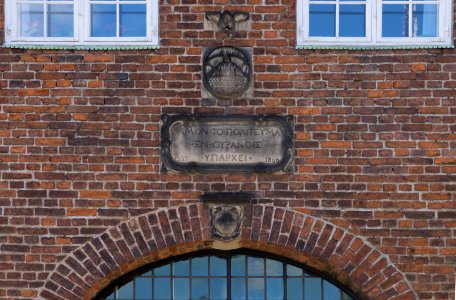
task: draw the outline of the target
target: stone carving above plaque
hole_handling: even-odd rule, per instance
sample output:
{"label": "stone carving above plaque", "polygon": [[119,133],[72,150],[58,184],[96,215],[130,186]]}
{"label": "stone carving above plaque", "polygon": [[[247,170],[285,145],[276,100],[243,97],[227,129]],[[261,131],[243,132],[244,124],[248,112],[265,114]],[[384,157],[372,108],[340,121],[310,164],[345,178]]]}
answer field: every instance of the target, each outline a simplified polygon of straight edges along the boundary
{"label": "stone carving above plaque", "polygon": [[233,12],[227,10],[220,12],[206,12],[206,20],[210,21],[217,25],[217,28],[220,30],[234,31],[238,24],[245,22],[249,20],[249,13],[245,12]]}
{"label": "stone carving above plaque", "polygon": [[201,116],[191,115],[179,115],[175,116],[162,116],[163,123],[161,133],[161,154],[163,166],[163,170],[169,170],[195,172],[277,172],[281,171],[289,173],[293,172],[293,134],[290,115],[286,117],[278,116],[212,115]]}
{"label": "stone carving above plaque", "polygon": [[226,241],[234,239],[238,237],[240,233],[240,229],[241,223],[243,216],[243,206],[225,205],[214,205],[214,204],[209,207],[211,222],[211,233],[213,237]]}
{"label": "stone carving above plaque", "polygon": [[251,70],[251,57],[247,52],[242,49],[228,46],[224,46],[220,47],[206,49],[203,60],[203,83],[208,92],[217,98],[226,99],[236,98],[243,95],[249,89],[252,75]]}

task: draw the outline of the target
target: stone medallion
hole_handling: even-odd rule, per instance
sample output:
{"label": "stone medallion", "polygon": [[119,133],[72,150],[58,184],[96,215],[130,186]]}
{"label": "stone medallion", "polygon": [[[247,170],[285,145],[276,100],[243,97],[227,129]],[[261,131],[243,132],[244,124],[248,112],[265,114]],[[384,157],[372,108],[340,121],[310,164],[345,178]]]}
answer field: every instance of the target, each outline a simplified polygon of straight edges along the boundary
{"label": "stone medallion", "polygon": [[228,46],[222,46],[208,51],[204,58],[203,65],[203,83],[205,87],[213,96],[224,99],[230,99],[238,97],[244,94],[249,88],[251,80],[251,65],[249,55],[241,49]]}

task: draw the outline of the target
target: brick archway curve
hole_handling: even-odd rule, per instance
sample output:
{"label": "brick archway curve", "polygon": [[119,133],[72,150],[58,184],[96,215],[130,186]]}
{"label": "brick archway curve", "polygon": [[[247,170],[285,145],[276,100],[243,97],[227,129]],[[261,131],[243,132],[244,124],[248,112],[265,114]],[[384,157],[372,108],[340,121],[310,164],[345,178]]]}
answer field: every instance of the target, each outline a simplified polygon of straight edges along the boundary
{"label": "brick archway curve", "polygon": [[[263,251],[282,256],[304,264],[325,274],[351,289],[363,299],[419,299],[406,278],[392,263],[390,259],[362,238],[324,220],[313,217],[300,212],[269,205],[256,204],[245,206],[245,214],[238,247]],[[94,238],[65,257],[50,275],[40,293],[42,299],[91,299],[106,286],[121,276],[144,265],[173,256],[185,254],[205,249],[214,249],[214,244],[210,234],[208,210],[203,204],[199,203],[176,207],[162,208],[128,220]]]}

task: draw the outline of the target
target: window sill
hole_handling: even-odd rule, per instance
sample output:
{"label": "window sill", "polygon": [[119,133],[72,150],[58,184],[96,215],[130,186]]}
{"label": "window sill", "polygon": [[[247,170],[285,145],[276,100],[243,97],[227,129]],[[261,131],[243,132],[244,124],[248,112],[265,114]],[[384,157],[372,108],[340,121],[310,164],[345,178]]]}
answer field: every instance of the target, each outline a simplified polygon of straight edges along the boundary
{"label": "window sill", "polygon": [[429,49],[450,48],[454,48],[454,45],[361,45],[357,46],[349,45],[298,45],[294,48],[298,49],[315,50],[319,49],[342,50],[385,50],[406,49]]}
{"label": "window sill", "polygon": [[34,49],[57,50],[133,50],[154,49],[158,49],[161,47],[157,45],[52,45],[30,44],[3,44],[2,47],[4,48],[27,49]]}

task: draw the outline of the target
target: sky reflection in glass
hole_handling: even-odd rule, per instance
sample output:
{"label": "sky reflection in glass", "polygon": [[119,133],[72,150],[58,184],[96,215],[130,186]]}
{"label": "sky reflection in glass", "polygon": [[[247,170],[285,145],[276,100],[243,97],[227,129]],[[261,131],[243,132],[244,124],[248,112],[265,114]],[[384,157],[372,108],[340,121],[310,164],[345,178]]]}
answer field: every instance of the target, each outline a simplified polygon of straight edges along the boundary
{"label": "sky reflection in glass", "polygon": [[44,16],[44,9],[43,5],[37,4],[20,4],[20,30],[21,36],[26,37],[44,37],[44,22],[43,24]]}
{"label": "sky reflection in glass", "polygon": [[315,37],[334,37],[336,32],[336,5],[312,4],[310,7],[310,25],[309,35]]}
{"label": "sky reflection in glass", "polygon": [[139,4],[141,5],[120,5],[120,36],[125,37],[142,37],[146,36],[146,5]]}
{"label": "sky reflection in glass", "polygon": [[92,11],[91,18],[91,37],[116,37],[116,5],[107,4],[92,4],[91,7]]}
{"label": "sky reflection in glass", "polygon": [[340,21],[339,30],[339,36],[344,37],[364,37],[366,34],[365,24],[366,12],[366,5],[340,5],[339,9],[340,11],[340,16],[339,23]]}
{"label": "sky reflection in glass", "polygon": [[[135,277],[125,285],[116,287],[115,291],[103,299],[116,300],[151,299],[168,300],[172,299],[187,300],[278,300],[282,299],[293,300],[347,300],[352,299],[337,287],[319,277],[307,274],[300,268],[274,259],[245,255],[224,256],[204,256],[181,260],[147,271],[141,275]],[[231,276],[227,273],[231,269]],[[229,263],[230,268],[226,269]]]}
{"label": "sky reflection in glass", "polygon": [[48,37],[74,37],[73,5],[69,4],[64,5],[48,5]]}

